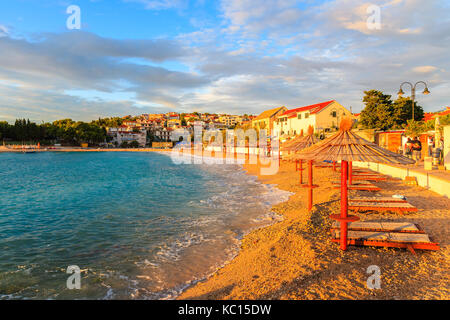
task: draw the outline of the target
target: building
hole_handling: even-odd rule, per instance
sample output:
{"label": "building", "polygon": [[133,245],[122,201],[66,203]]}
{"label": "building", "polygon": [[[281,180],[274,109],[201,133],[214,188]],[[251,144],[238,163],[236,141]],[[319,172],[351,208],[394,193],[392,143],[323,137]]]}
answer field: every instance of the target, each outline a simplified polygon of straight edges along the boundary
{"label": "building", "polygon": [[241,116],[233,115],[221,115],[220,117],[219,115],[218,121],[227,127],[231,127],[241,123],[242,122],[242,118]]}
{"label": "building", "polygon": [[424,114],[423,121],[427,121],[434,120],[437,116],[442,117],[450,114],[450,107],[446,107],[446,109],[445,110],[432,113],[431,112],[425,113]]}
{"label": "building", "polygon": [[267,110],[263,112],[252,120],[252,127],[257,130],[264,130],[265,128],[267,136],[269,136],[274,129],[274,123],[279,115],[280,115],[286,111],[287,111],[287,107],[280,107],[268,110]]}
{"label": "building", "polygon": [[181,120],[177,119],[170,119],[172,120],[167,120],[167,128],[174,128],[172,129],[180,128],[181,126]]}
{"label": "building", "polygon": [[147,139],[147,133],[145,129],[129,131],[126,126],[122,126],[118,128],[109,128],[107,133],[112,139],[113,143],[120,147],[124,142],[131,143],[132,141],[136,141],[140,147],[145,147]]}
{"label": "building", "polygon": [[309,126],[313,127],[315,132],[328,132],[338,128],[340,122],[344,117],[352,115],[350,111],[336,101],[334,100],[329,101],[284,111],[282,114],[278,115],[273,128],[282,135],[296,135],[302,132],[306,133]]}
{"label": "building", "polygon": [[171,141],[171,133],[173,130],[174,129],[166,128],[158,128],[160,129],[156,129],[153,134],[156,137],[161,141]]}

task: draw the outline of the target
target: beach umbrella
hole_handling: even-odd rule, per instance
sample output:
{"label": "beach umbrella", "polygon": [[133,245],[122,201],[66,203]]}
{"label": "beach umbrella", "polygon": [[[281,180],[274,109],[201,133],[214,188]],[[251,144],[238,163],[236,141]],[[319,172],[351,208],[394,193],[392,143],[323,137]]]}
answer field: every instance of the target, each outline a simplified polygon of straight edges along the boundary
{"label": "beach umbrella", "polygon": [[[308,134],[304,137],[295,143],[290,146],[290,150],[297,152],[310,147],[320,141],[314,136],[314,129],[311,125],[308,128]],[[313,198],[313,189],[318,186],[313,184],[313,160],[308,160],[308,181],[307,185],[302,186],[308,189],[308,210],[312,210]],[[294,154],[287,157],[288,160],[294,160],[299,163],[300,179],[300,186],[303,182],[302,174],[304,169],[303,166],[303,157],[298,157]]]}
{"label": "beach umbrella", "polygon": [[347,230],[348,222],[356,221],[360,219],[355,216],[348,216],[348,191],[347,184],[349,167],[347,163],[355,161],[397,164],[413,164],[414,161],[401,155],[382,148],[375,144],[364,139],[351,131],[352,124],[352,120],[348,118],[344,118],[340,124],[340,129],[337,133],[321,142],[306,149],[295,155],[305,160],[330,161],[341,161],[341,208],[340,215],[332,215],[331,218],[340,221],[340,247],[343,251],[347,249]]}
{"label": "beach umbrella", "polygon": [[[311,126],[308,127],[308,132],[306,136],[302,136],[296,141],[288,146],[286,149],[295,153],[286,157],[287,160],[295,161],[298,165],[298,169],[296,168],[300,173],[300,184],[303,184],[302,171],[303,173],[303,159],[296,156],[295,152],[298,152],[315,144],[320,141],[314,135],[314,128]],[[312,172],[309,176],[309,180],[313,179],[312,178]],[[312,185],[312,181],[308,185]],[[301,134],[303,135],[303,129]],[[312,161],[311,164],[312,166]]]}
{"label": "beach umbrella", "polygon": [[[299,135],[295,137],[291,140],[285,142],[281,144],[281,150],[284,152],[282,153],[287,152],[288,154],[289,155],[291,151],[291,148],[300,141],[302,140],[303,136],[303,130],[302,128],[300,135]],[[296,161],[296,169],[294,170],[298,171],[298,161]]]}

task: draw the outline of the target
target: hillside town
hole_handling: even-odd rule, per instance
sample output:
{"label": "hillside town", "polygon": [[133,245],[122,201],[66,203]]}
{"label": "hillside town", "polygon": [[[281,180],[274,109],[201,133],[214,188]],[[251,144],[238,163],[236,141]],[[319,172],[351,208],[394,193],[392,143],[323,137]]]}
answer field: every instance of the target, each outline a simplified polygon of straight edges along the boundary
{"label": "hillside town", "polygon": [[127,116],[123,117],[124,120],[119,127],[107,127],[107,133],[111,140],[109,144],[112,146],[122,146],[132,143],[137,143],[139,147],[143,147],[150,142],[177,142],[175,133],[181,130],[185,130],[193,135],[194,125],[197,122],[202,124],[203,129],[233,129],[237,126],[242,126],[249,125],[256,116],[248,115],[231,115],[225,114],[193,113],[183,113],[169,112],[164,114],[143,114],[137,117]]}

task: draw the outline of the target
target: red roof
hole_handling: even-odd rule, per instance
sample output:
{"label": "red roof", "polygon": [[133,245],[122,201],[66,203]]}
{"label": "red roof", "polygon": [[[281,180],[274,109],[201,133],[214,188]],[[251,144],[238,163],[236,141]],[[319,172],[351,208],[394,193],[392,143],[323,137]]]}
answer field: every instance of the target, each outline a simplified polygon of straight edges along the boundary
{"label": "red roof", "polygon": [[289,110],[288,110],[281,115],[282,116],[290,116],[292,113],[297,114],[295,113],[311,110],[310,113],[313,114],[317,113],[319,112],[330,104],[336,100],[332,100],[330,101],[324,102],[307,106],[297,108]]}
{"label": "red roof", "polygon": [[446,110],[445,110],[441,112],[429,113],[431,112],[425,113],[424,114],[423,121],[427,121],[431,120],[436,116],[444,116],[450,114],[450,107],[446,107]]}

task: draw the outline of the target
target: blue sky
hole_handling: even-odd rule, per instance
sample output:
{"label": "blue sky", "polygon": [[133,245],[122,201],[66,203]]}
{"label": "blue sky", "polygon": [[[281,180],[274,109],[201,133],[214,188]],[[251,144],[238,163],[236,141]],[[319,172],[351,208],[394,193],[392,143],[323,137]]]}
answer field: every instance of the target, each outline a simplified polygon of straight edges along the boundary
{"label": "blue sky", "polygon": [[[433,93],[428,96],[418,94],[417,99],[426,111],[435,111],[449,105],[450,10],[447,2],[430,0],[425,7],[420,0],[375,0],[368,3],[350,0],[308,1],[282,0],[91,0],[75,1],[53,0],[11,0],[0,2],[0,120],[12,121],[19,117],[49,121],[61,118],[88,120],[106,116],[172,111],[185,112],[197,111],[225,113],[259,113],[266,109],[283,105],[290,108],[335,99],[355,112],[361,111],[363,90],[378,89],[395,96],[400,82],[425,80]],[[68,5],[78,5],[81,10],[81,30],[67,30]],[[367,28],[368,8],[372,3],[380,8],[380,29]]]}

